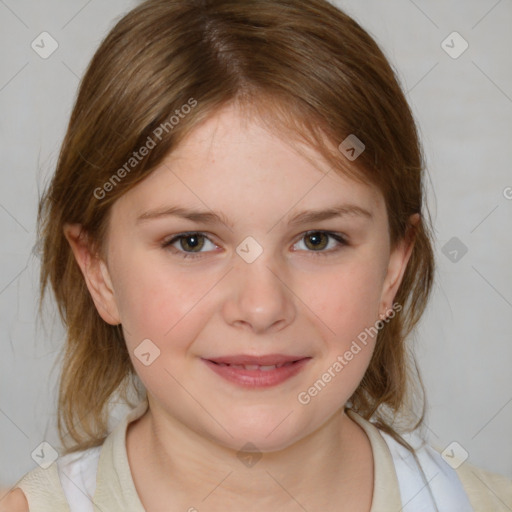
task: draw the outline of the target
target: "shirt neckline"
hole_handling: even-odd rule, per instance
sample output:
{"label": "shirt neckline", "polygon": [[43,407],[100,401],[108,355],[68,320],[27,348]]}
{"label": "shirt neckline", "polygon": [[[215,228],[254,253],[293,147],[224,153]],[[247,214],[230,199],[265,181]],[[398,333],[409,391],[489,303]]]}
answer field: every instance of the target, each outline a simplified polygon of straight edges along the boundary
{"label": "shirt neckline", "polygon": [[380,512],[383,510],[402,510],[402,505],[399,484],[392,455],[386,442],[382,436],[378,428],[372,423],[350,409],[346,409],[347,415],[359,425],[364,431],[369,439],[371,446],[374,464],[374,478],[372,503],[370,512]]}
{"label": "shirt neckline", "polygon": [[[142,416],[147,410],[149,406],[146,398],[126,415],[106,439],[103,444],[98,463],[97,484],[94,501],[101,509],[137,512],[145,512],[136,489],[128,460],[126,444],[126,435],[128,425]],[[353,411],[347,408],[347,415],[360,426],[366,434],[371,444],[374,466],[374,478],[372,503],[370,512],[379,512],[383,510],[399,510],[402,506],[398,481],[391,453],[384,439],[376,426]]]}

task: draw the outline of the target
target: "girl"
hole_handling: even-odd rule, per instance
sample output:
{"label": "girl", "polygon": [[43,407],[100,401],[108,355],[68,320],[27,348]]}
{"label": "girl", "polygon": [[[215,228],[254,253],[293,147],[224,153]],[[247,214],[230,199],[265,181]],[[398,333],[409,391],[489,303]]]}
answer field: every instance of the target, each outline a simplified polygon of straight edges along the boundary
{"label": "girl", "polygon": [[[424,411],[406,341],[427,305],[434,276],[432,238],[423,195],[423,162],[414,120],[392,69],[373,39],[352,19],[324,0],[148,0],[120,20],[97,51],[83,79],[52,183],[42,199],[38,216],[43,247],[41,295],[51,285],[68,332],[59,396],[59,428],[63,449],[53,461],[48,447],[41,447],[41,466],[22,477],[3,504],[7,511],[291,511],[511,511],[512,485],[506,479],[468,465],[448,463],[418,435]],[[135,407],[115,429],[108,431],[109,405],[119,399]]]}

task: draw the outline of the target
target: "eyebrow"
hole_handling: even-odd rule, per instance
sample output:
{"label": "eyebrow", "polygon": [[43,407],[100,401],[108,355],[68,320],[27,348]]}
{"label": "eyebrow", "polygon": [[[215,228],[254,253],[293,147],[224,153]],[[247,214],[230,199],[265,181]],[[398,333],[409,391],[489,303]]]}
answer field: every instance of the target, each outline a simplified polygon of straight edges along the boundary
{"label": "eyebrow", "polygon": [[[138,216],[136,222],[138,223],[170,216],[175,216],[189,220],[198,223],[202,223],[211,225],[222,223],[232,228],[233,224],[221,212],[207,211],[202,211],[176,206],[171,206],[158,209],[149,210]],[[288,220],[289,225],[294,226],[326,220],[333,218],[347,216],[354,216],[369,219],[373,219],[373,214],[368,210],[357,205],[351,204],[342,204],[327,209],[307,210],[299,213],[295,215]]]}

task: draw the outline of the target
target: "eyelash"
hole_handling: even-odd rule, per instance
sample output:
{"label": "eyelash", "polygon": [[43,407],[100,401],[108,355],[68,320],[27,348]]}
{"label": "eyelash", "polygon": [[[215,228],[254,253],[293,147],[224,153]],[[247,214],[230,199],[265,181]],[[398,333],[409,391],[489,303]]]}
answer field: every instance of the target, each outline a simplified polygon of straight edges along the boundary
{"label": "eyelash", "polygon": [[[302,235],[302,236],[298,241],[302,240],[309,235],[316,234],[324,234],[333,239],[340,245],[335,250],[331,249],[327,251],[324,250],[320,251],[305,251],[315,254],[315,256],[329,256],[330,254],[338,252],[343,247],[349,245],[346,239],[342,235],[328,231],[316,230],[310,230]],[[194,235],[199,235],[204,236],[207,240],[211,241],[205,233],[201,232],[187,232],[185,233],[181,233],[168,240],[165,241],[161,244],[164,249],[168,248],[178,241]],[[186,252],[182,250],[176,249],[181,257],[185,259],[188,258],[195,259],[203,257],[202,252],[196,253]]]}

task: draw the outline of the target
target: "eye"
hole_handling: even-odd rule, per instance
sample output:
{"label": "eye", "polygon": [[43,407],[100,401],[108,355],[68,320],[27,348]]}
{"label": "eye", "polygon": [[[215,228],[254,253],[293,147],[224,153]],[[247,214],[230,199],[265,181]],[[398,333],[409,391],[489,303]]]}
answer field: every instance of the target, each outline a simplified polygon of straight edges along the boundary
{"label": "eye", "polygon": [[[177,235],[162,243],[162,248],[173,248],[175,253],[184,258],[200,258],[202,253],[210,251],[204,249],[210,243],[213,249],[217,246],[207,237],[205,233],[197,232],[189,232]],[[302,235],[302,238],[295,245],[305,240],[306,252],[310,252],[325,256],[336,252],[348,244],[344,237],[335,233],[324,231],[310,231]]]}
{"label": "eye", "polygon": [[[304,239],[307,252],[314,252],[324,256],[340,250],[341,246],[346,246],[348,243],[343,236],[331,232],[323,231],[310,231],[303,235],[300,241],[301,243]],[[329,239],[333,240],[333,243],[329,244],[330,240]],[[328,246],[330,250],[325,250]]]}
{"label": "eye", "polygon": [[196,232],[190,232],[188,233],[182,233],[166,241],[162,245],[163,248],[174,247],[182,258],[196,258],[202,256],[197,256],[193,253],[209,252],[201,250],[209,243],[215,248],[215,246],[204,233]]}

